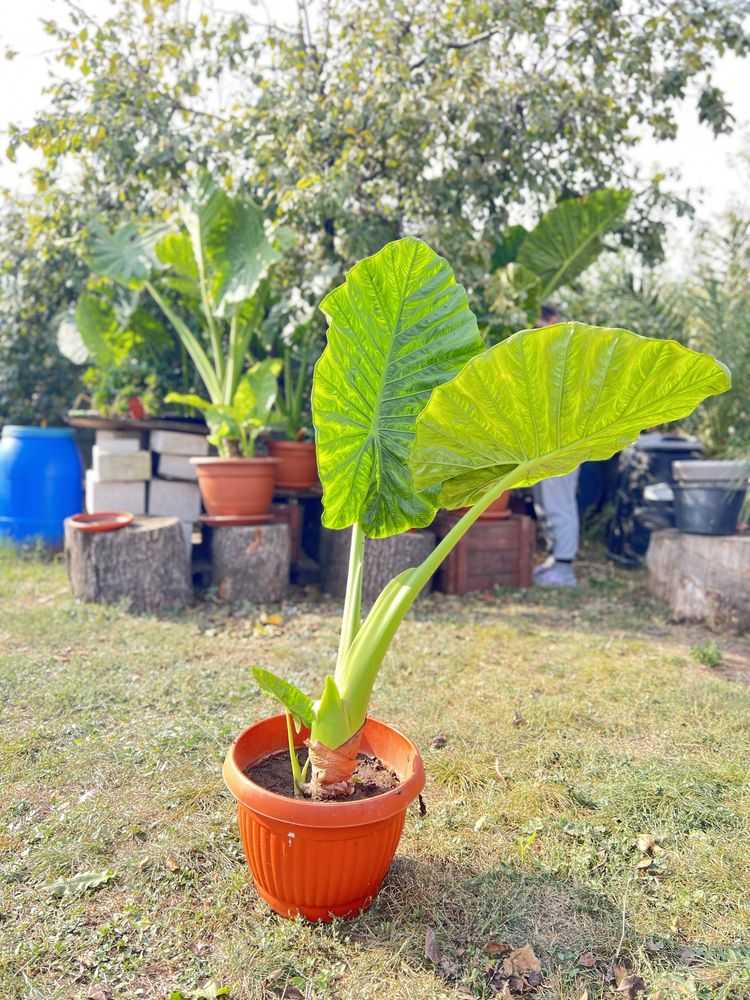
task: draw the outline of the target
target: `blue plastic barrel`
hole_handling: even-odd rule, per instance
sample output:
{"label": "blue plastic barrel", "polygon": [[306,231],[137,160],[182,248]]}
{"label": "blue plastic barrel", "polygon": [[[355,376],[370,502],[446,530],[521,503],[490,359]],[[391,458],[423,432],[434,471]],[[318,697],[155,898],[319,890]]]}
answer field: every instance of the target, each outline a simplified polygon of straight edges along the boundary
{"label": "blue plastic barrel", "polygon": [[73,430],[65,428],[41,428],[8,425],[3,427],[0,439],[0,536],[19,542],[27,542],[38,539],[50,545],[59,545],[64,538],[64,518],[81,511],[83,502],[82,489],[83,466]]}

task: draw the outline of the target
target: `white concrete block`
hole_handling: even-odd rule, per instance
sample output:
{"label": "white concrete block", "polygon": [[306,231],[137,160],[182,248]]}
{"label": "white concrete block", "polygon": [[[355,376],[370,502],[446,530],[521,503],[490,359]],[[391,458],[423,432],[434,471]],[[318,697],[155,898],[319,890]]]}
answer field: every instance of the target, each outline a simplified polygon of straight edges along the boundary
{"label": "white concrete block", "polygon": [[126,452],[122,453],[105,451],[102,446],[94,445],[92,450],[94,476],[100,482],[118,482],[145,481],[151,478],[151,454],[147,451]]}
{"label": "white concrete block", "polygon": [[173,455],[181,455],[191,457],[202,457],[208,455],[209,445],[205,436],[201,434],[160,430],[151,431],[150,440],[150,447],[152,451]]}
{"label": "white concrete block", "polygon": [[146,482],[101,482],[96,479],[93,470],[87,470],[85,487],[86,509],[88,513],[123,511],[139,515],[146,514]]}
{"label": "white concrete block", "polygon": [[159,453],[158,458],[158,475],[163,477],[193,482],[197,481],[197,468],[190,462],[190,458],[184,455],[176,455]]}
{"label": "white concrete block", "polygon": [[96,432],[96,444],[102,452],[115,453],[130,453],[139,451],[141,436],[139,432],[98,430]]}
{"label": "white concrete block", "polygon": [[153,515],[169,515],[176,516],[182,521],[193,523],[201,513],[201,502],[199,489],[197,484],[188,482],[172,481],[154,478],[149,485],[148,512]]}

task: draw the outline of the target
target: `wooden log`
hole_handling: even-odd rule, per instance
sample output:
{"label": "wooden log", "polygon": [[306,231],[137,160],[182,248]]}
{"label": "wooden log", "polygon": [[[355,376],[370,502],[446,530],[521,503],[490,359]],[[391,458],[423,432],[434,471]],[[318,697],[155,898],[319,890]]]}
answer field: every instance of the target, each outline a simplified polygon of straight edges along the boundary
{"label": "wooden log", "polygon": [[132,610],[149,612],[185,607],[192,595],[188,560],[182,527],[176,517],[144,517],[137,517],[130,525],[114,531],[90,533],[79,530],[69,518],[65,522],[65,548],[69,576],[74,596],[81,601],[105,603],[128,601]]}
{"label": "wooden log", "polygon": [[712,626],[728,625],[742,631],[750,627],[750,535],[713,536],[684,533],[672,528],[652,533],[646,559],[649,576],[649,589],[657,596],[667,602],[674,620],[704,622]]}
{"label": "wooden log", "polygon": [[[429,530],[402,533],[385,539],[365,539],[364,571],[362,597],[364,604],[372,604],[387,583],[401,572],[422,562],[435,547],[435,534]],[[351,529],[337,530],[322,529],[320,546],[322,575],[321,584],[323,591],[337,597],[343,597],[346,591]],[[429,583],[421,594],[427,593],[431,587]]]}
{"label": "wooden log", "polygon": [[287,523],[270,523],[261,525],[213,528],[204,529],[207,534],[207,545],[212,568],[212,581],[222,599],[231,602],[247,601],[254,603],[278,602],[284,598],[288,589],[290,565],[290,533]]}

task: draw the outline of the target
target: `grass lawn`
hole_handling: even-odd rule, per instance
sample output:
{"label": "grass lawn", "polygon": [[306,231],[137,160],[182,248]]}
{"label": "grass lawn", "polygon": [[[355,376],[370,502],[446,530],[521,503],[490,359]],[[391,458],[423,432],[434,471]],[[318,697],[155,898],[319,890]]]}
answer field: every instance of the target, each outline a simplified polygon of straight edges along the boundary
{"label": "grass lawn", "polygon": [[[184,616],[134,617],[121,608],[76,605],[69,595],[63,563],[21,560],[4,549],[0,554],[0,993],[3,999],[214,997],[226,985],[233,1000],[269,996],[393,1000],[492,996],[503,987],[494,972],[502,961],[500,944],[531,945],[542,962],[543,984],[527,996],[570,1000],[627,997],[606,976],[614,959],[645,981],[643,997],[748,999],[750,990],[750,641],[668,624],[663,607],[646,596],[644,578],[595,561],[584,565],[579,593],[507,592],[464,599],[431,597],[407,618],[377,684],[372,712],[408,732],[423,750],[428,777],[425,817],[412,807],[396,860],[373,908],[355,921],[319,927],[277,918],[259,901],[248,879],[231,800],[220,780],[222,757],[237,731],[273,710],[253,685],[248,668],[257,662],[287,676],[315,696],[335,660],[338,607],[329,601],[297,594],[281,609],[282,626],[260,625],[258,610],[205,603]],[[445,962],[437,968],[424,957],[426,928],[431,927]],[[98,872],[98,886],[70,881],[81,872]],[[441,749],[430,744],[440,733],[448,740]]]}

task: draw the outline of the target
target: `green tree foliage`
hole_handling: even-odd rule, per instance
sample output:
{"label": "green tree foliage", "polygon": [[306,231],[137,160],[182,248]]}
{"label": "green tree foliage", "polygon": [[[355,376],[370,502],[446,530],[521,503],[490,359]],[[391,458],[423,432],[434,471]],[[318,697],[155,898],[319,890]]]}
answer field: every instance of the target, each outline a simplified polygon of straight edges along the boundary
{"label": "green tree foliage", "polygon": [[[277,274],[280,304],[293,287],[312,303],[322,291],[312,287],[323,273],[330,288],[353,262],[406,233],[420,234],[456,263],[471,297],[483,292],[496,239],[520,210],[535,218],[558,201],[605,186],[633,190],[632,204],[618,237],[648,259],[659,257],[666,210],[687,207],[664,190],[662,180],[634,178],[626,157],[640,130],[666,139],[676,133],[675,104],[688,93],[696,95],[696,116],[716,134],[732,128],[732,113],[710,73],[718,53],[748,51],[744,24],[750,0],[720,0],[700,7],[688,0],[657,6],[646,2],[518,0],[299,0],[299,22],[291,27],[261,23],[263,6],[239,15],[207,11],[197,16],[175,0],[114,0],[109,15],[98,22],[70,2],[60,22],[46,22],[62,72],[49,82],[46,108],[30,127],[11,130],[9,154],[26,145],[40,155],[35,203],[53,233],[75,240],[95,216],[113,228],[136,213],[157,216],[176,202],[196,168],[207,167],[230,187],[249,183],[254,197],[269,213],[283,216],[301,237]],[[36,278],[49,290],[59,281],[53,263]],[[23,295],[42,294],[22,279]]]}
{"label": "green tree foliage", "polygon": [[564,313],[598,324],[618,322],[646,336],[675,339],[696,350],[709,352],[725,363],[733,373],[733,387],[729,393],[707,399],[684,424],[684,428],[699,435],[709,454],[719,457],[747,457],[750,452],[750,411],[747,402],[750,392],[750,221],[746,210],[728,213],[716,223],[702,227],[692,251],[690,272],[683,278],[668,277],[661,269],[644,269],[633,261],[621,260],[615,266],[593,271],[578,290],[565,295]]}

